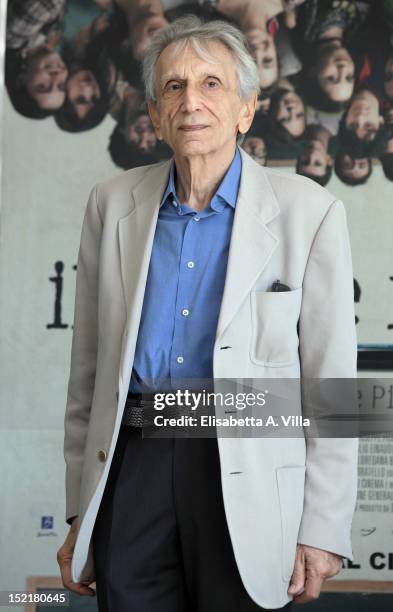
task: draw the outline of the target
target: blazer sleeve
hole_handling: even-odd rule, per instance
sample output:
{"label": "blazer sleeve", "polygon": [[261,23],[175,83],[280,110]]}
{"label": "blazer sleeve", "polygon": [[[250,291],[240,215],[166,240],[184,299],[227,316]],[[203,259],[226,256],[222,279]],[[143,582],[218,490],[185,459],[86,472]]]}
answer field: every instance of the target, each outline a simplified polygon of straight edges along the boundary
{"label": "blazer sleeve", "polygon": [[[302,304],[299,322],[299,348],[302,378],[313,379],[346,378],[357,379],[357,342],[355,322],[352,261],[344,204],[336,199],[329,207],[313,240],[304,276]],[[330,551],[353,560],[351,544],[351,526],[356,502],[357,480],[358,437],[330,438],[307,437],[306,442],[306,468],[304,506],[298,537],[299,543]],[[353,405],[344,407],[356,414],[356,393],[348,398]]]}
{"label": "blazer sleeve", "polygon": [[66,523],[71,524],[73,516],[78,515],[80,487],[85,445],[94,390],[97,355],[98,265],[100,244],[103,226],[97,203],[97,193],[98,185],[94,185],[90,193],[83,220],[77,264],[75,302],[74,307],[74,323],[72,340],[70,370],[64,424],[64,456],[66,464]]}

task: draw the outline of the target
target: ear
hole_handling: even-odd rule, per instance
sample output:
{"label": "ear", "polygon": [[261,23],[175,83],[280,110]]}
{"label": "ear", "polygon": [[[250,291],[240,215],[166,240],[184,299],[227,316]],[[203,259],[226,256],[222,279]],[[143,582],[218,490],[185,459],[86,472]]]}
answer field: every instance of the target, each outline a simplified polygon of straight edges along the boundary
{"label": "ear", "polygon": [[159,115],[156,103],[148,102],[147,105],[149,115],[155,131],[157,139],[162,140],[161,130],[160,126]]}
{"label": "ear", "polygon": [[244,101],[240,111],[238,124],[238,128],[239,132],[243,134],[247,132],[251,126],[253,121],[256,109],[257,101],[257,95],[255,91],[248,100]]}
{"label": "ear", "polygon": [[328,166],[332,166],[334,162],[333,158],[331,157],[333,156],[328,155],[327,160],[327,164]]}

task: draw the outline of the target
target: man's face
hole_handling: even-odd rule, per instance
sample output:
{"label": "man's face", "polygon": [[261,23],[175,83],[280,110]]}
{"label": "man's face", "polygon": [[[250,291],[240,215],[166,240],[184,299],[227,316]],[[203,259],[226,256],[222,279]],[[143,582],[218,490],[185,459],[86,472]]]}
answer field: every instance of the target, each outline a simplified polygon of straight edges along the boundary
{"label": "man's face", "polygon": [[46,110],[58,110],[63,104],[65,99],[66,83],[68,72],[67,68],[59,55],[53,51],[44,55],[40,54],[32,58],[28,65],[26,77],[26,88],[29,94],[36,102],[39,107]]}
{"label": "man's face", "polygon": [[275,44],[272,36],[268,33],[259,29],[251,29],[245,33],[251,52],[258,67],[260,85],[263,90],[271,86],[279,77],[278,60]]}
{"label": "man's face", "polygon": [[344,102],[350,99],[354,90],[355,71],[354,62],[346,49],[340,46],[329,46],[323,56],[318,68],[318,79],[319,85],[330,100],[337,102]]}
{"label": "man's face", "polygon": [[384,78],[384,88],[386,96],[390,99],[393,99],[393,55],[388,58],[388,59],[385,65]]}
{"label": "man's face", "polygon": [[100,98],[100,88],[92,72],[88,70],[81,70],[70,77],[67,83],[67,93],[69,101],[71,102],[79,119],[84,119],[96,104]]}
{"label": "man's face", "polygon": [[156,142],[156,138],[154,130],[148,115],[140,115],[135,121],[129,124],[127,131],[127,136],[129,141],[137,145],[138,148],[144,152],[150,152],[155,148]]}
{"label": "man's face", "polygon": [[356,94],[349,107],[345,122],[348,129],[353,130],[358,138],[365,141],[373,141],[379,128],[383,122],[383,118],[379,112],[379,101],[373,93],[367,90],[363,90]]}
{"label": "man's face", "polygon": [[276,117],[277,121],[294,137],[300,136],[305,131],[305,118],[304,105],[302,100],[294,91],[289,91],[281,96],[280,103],[279,101]]}
{"label": "man's face", "polygon": [[249,129],[255,112],[256,96],[249,102],[242,102],[239,97],[236,71],[232,55],[222,43],[210,42],[206,49],[215,59],[215,63],[200,58],[190,45],[186,45],[181,53],[173,54],[175,43],[170,44],[161,54],[156,65],[156,88],[157,104],[148,104],[151,118],[157,133],[174,151],[182,156],[203,155],[222,150],[225,145],[235,145],[238,128],[243,133]]}
{"label": "man's face", "polygon": [[256,162],[263,166],[266,165],[266,159],[267,153],[265,144],[262,138],[252,136],[245,139],[241,146]]}
{"label": "man's face", "polygon": [[333,165],[333,160],[327,151],[325,146],[319,140],[313,140],[307,144],[305,149],[300,156],[298,165],[300,173],[304,173],[309,175],[318,177],[326,175],[327,167]]}
{"label": "man's face", "polygon": [[368,174],[369,170],[369,160],[366,158],[352,159],[349,155],[345,154],[341,159],[341,166],[342,172],[347,178],[357,180],[363,179]]}

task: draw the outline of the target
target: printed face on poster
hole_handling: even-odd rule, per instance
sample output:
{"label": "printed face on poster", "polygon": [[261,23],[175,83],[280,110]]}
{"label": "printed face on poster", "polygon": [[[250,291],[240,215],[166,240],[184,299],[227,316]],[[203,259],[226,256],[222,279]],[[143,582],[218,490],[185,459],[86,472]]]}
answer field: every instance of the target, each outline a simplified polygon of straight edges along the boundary
{"label": "printed face on poster", "polygon": [[251,3],[247,0],[210,2],[179,0],[88,0],[16,1],[8,7],[5,74],[8,95],[16,115],[35,121],[35,139],[40,139],[40,126],[50,121],[65,138],[74,136],[75,150],[83,135],[103,133],[104,126],[112,126],[100,152],[110,168],[126,169],[166,159],[172,155],[172,149],[156,135],[146,106],[140,68],[144,53],[154,33],[181,15],[193,13],[206,20],[223,19],[235,24],[242,30],[258,67],[261,88],[255,119],[241,146],[260,164],[288,168],[325,186],[344,201],[348,213],[354,260],[354,296],[357,304],[359,351],[359,368],[393,367],[393,314],[389,306],[393,290],[389,228],[390,224],[393,171],[393,10],[389,1],[309,1]]}

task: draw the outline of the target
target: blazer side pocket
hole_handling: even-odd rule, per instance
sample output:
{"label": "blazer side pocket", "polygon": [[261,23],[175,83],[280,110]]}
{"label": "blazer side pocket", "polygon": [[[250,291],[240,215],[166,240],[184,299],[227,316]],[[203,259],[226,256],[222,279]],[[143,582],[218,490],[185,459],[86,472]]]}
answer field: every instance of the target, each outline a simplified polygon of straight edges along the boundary
{"label": "blazer side pocket", "polygon": [[280,367],[289,365],[295,362],[298,357],[298,349],[299,341],[297,331],[297,323],[299,318],[302,298],[302,287],[289,291],[281,292],[263,291],[255,290],[250,292],[251,306],[251,323],[252,329],[251,336],[250,359],[258,365],[273,367]]}
{"label": "blazer side pocket", "polygon": [[282,578],[286,583],[290,580],[294,567],[298,534],[303,510],[304,496],[305,470],[305,465],[289,465],[276,468],[276,472],[278,492],[280,508],[282,540],[281,554],[282,558]]}

